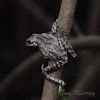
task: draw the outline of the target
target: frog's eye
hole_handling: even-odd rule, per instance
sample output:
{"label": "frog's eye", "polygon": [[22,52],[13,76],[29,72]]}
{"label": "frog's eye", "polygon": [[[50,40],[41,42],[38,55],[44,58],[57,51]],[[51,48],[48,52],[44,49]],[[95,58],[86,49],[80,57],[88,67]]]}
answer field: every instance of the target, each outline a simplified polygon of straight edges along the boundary
{"label": "frog's eye", "polygon": [[32,44],[32,42],[31,41],[27,41],[28,44]]}
{"label": "frog's eye", "polygon": [[26,45],[28,46],[32,46],[33,42],[29,41],[31,40],[26,40]]}

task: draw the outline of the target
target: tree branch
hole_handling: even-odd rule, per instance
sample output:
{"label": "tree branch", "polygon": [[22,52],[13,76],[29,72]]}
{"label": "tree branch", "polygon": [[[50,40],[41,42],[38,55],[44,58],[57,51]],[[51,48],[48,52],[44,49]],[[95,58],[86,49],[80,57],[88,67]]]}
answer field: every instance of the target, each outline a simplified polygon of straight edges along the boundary
{"label": "tree branch", "polygon": [[99,0],[91,0],[90,4],[90,8],[88,12],[88,22],[86,28],[87,26],[87,32],[90,34],[94,35],[99,33],[100,17],[100,12],[99,14],[100,9],[100,5],[99,7],[100,3]]}
{"label": "tree branch", "polygon": [[77,50],[91,50],[100,49],[100,37],[98,36],[82,36],[84,37],[75,38],[77,39],[74,38],[70,40],[73,47]]}
{"label": "tree branch", "polygon": [[[58,25],[61,25],[63,27],[67,34],[65,35],[69,35],[70,33],[70,31],[72,23],[73,18],[76,5],[77,0],[62,0],[61,8],[60,11],[58,19]],[[42,97],[42,100],[56,100],[57,99],[58,89],[58,85],[56,85],[52,83],[47,80],[45,80],[44,85]],[[58,78],[61,78],[62,70],[63,69],[59,70],[53,73],[54,76]],[[50,60],[49,65],[52,63]]]}

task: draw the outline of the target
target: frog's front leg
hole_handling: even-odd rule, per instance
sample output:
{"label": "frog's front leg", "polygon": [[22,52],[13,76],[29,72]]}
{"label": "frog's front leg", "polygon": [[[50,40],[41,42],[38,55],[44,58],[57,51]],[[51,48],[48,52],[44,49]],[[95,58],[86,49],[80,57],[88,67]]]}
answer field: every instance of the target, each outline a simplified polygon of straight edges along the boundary
{"label": "frog's front leg", "polygon": [[46,79],[54,83],[58,84],[62,86],[65,86],[66,84],[64,81],[54,77],[52,74],[47,74],[44,70],[44,65],[41,66],[42,70],[42,73],[45,77]]}
{"label": "frog's front leg", "polygon": [[56,33],[57,27],[57,23],[58,19],[55,19],[57,20],[53,23],[50,34],[52,34]]}
{"label": "frog's front leg", "polygon": [[56,19],[56,20],[53,24],[51,28],[51,30],[50,34],[55,34],[57,30],[58,31],[61,33],[61,35],[65,36],[63,35],[66,35],[66,33],[63,29],[62,27],[57,25],[58,19]]}

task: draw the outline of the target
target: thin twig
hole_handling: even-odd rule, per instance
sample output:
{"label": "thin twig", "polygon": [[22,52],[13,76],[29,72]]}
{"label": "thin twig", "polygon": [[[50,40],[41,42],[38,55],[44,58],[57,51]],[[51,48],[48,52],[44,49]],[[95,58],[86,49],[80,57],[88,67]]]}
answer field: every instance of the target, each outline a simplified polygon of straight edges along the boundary
{"label": "thin twig", "polygon": [[14,70],[0,85],[0,98],[4,96],[5,98],[5,94],[8,94],[9,92],[9,90],[10,92],[13,85],[11,84],[14,84],[20,77],[21,76],[25,74],[25,72],[30,71],[28,70],[32,70],[33,67],[34,69],[35,65],[36,67],[38,63],[40,66],[40,62],[41,64],[43,60],[43,56],[38,52],[34,54],[28,58],[26,60],[16,67],[16,69],[14,69]]}
{"label": "thin twig", "polygon": [[[50,28],[52,23],[53,23],[53,19],[49,18],[49,16],[43,11],[45,10],[43,10],[33,1],[31,2],[27,0],[16,0],[16,2],[22,4],[26,9],[30,11],[33,15],[34,16],[40,21],[48,28]],[[14,0],[13,2],[15,2]]]}
{"label": "thin twig", "polygon": [[[74,13],[76,5],[77,0],[62,0],[61,8],[60,11],[58,19],[58,25],[61,25],[63,27],[67,34],[65,35],[69,35],[70,33],[70,31],[72,23]],[[52,83],[47,80],[45,80],[44,85],[42,97],[42,100],[56,100],[57,99],[58,89],[58,85],[56,85]],[[53,75],[58,78],[61,78],[62,70],[61,68],[61,70],[54,72]],[[49,66],[51,63],[53,62],[49,62]]]}
{"label": "thin twig", "polygon": [[99,30],[100,18],[100,1],[98,0],[91,0],[90,5],[90,7],[88,15],[88,20],[89,20],[86,27],[87,27],[87,29],[88,33],[93,35],[98,34]]}

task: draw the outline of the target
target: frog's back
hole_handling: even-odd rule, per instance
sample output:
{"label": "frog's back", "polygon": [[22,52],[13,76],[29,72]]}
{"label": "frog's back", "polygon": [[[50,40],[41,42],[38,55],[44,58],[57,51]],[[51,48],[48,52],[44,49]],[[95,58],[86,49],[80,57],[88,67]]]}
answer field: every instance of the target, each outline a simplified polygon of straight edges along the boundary
{"label": "frog's back", "polygon": [[51,34],[44,33],[42,34],[41,35],[43,39],[43,42],[40,47],[40,49],[43,55],[44,55],[50,58],[54,59],[56,57],[57,58],[61,58],[61,53],[62,55],[61,47],[60,49],[59,43],[57,39],[57,37],[55,37],[55,36]]}

